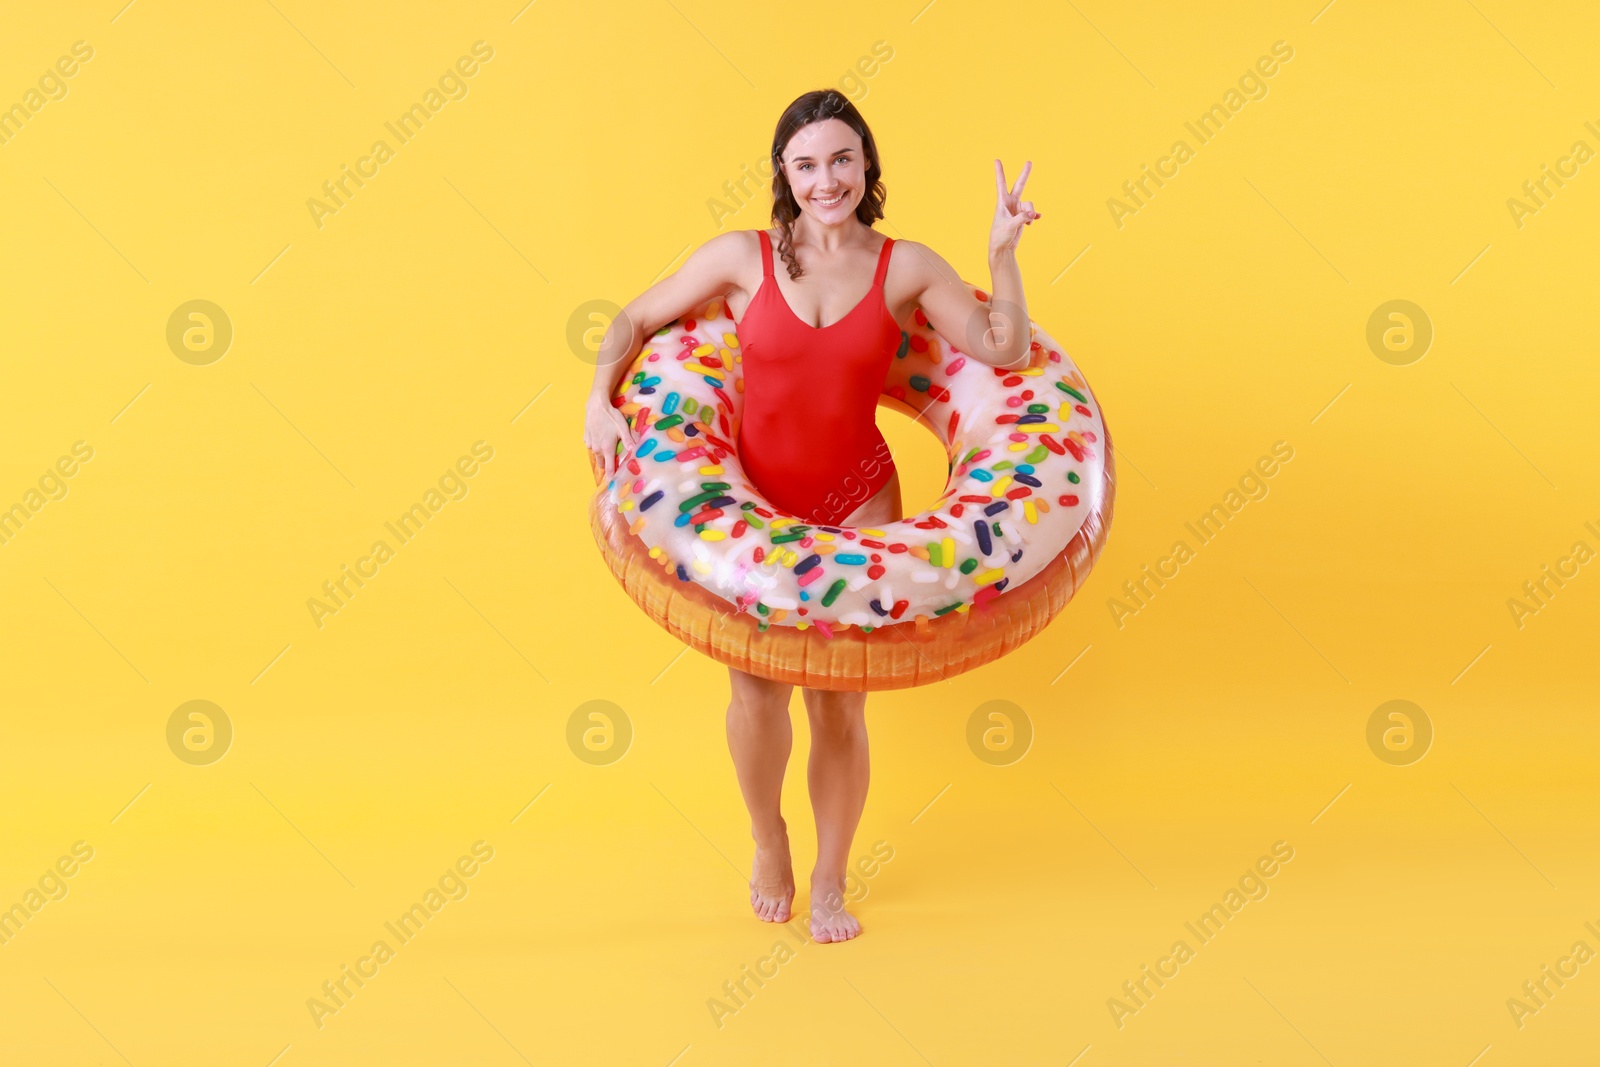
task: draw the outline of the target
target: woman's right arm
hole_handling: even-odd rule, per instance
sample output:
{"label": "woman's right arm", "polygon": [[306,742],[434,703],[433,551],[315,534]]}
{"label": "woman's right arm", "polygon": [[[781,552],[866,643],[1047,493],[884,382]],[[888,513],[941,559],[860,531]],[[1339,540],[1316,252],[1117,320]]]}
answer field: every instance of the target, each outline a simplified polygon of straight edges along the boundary
{"label": "woman's right arm", "polygon": [[615,474],[617,442],[635,440],[622,413],[612,405],[611,399],[619,378],[658,328],[738,287],[740,270],[748,255],[749,231],[733,231],[711,238],[692,253],[677,271],[656,283],[625,306],[607,328],[599,350],[592,387],[586,403],[585,446],[599,456],[600,481]]}

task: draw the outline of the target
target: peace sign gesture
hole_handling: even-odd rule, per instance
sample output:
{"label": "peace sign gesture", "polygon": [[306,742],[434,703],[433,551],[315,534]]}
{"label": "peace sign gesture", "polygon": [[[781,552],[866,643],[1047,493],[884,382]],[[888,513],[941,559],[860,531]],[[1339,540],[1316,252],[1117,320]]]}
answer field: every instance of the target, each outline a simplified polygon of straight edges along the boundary
{"label": "peace sign gesture", "polygon": [[995,159],[995,172],[998,196],[990,240],[990,257],[1005,252],[1013,252],[1018,244],[1023,227],[1043,215],[1033,210],[1033,202],[1020,200],[1022,191],[1031,171],[1031,161],[1026,161],[1014,186],[1007,190],[1004,170],[1000,160]]}

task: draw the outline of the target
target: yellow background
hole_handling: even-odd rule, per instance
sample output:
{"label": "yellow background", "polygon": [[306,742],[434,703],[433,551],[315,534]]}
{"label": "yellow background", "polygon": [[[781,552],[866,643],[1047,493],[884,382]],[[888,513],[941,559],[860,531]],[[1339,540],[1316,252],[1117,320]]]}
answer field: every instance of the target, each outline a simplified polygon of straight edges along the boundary
{"label": "yellow background", "polygon": [[[15,503],[79,439],[95,454],[1,551],[0,905],[10,905],[80,839],[95,854],[0,952],[0,1062],[20,1064],[1337,1064],[1587,1064],[1600,1015],[1600,964],[1590,963],[1519,1030],[1505,1003],[1600,923],[1594,759],[1600,576],[1591,562],[1519,629],[1506,603],[1597,526],[1593,269],[1600,187],[1592,161],[1519,229],[1505,203],[1600,122],[1592,8],[1479,0],[1185,5],[897,3],[812,7],[717,3],[344,5],[109,0],[11,9],[0,42],[0,104],[17,100],[79,39],[95,54],[0,152],[6,218],[0,507]],[[846,946],[805,945],[720,1028],[706,1004],[783,935],[747,911],[751,840],[724,739],[727,672],[650,625],[611,579],[589,537],[581,406],[593,372],[564,340],[572,311],[588,300],[626,302],[719,230],[706,202],[765,152],[777,114],[796,94],[840,81],[881,40],[894,56],[849,87],[881,145],[889,194],[883,232],[928,243],[981,286],[996,158],[1035,164],[1027,192],[1042,213],[1019,249],[1031,315],[1071,350],[1108,415],[1121,479],[1108,547],[1086,588],[1045,634],[1003,661],[932,687],[871,696],[872,788],[854,852],[892,847],[858,906],[865,934]],[[336,615],[317,628],[305,603],[481,439],[495,458]],[[305,1005],[479,839],[495,857],[320,1030]],[[1295,859],[1120,1029],[1107,1004],[1280,839]],[[1256,499],[1121,628],[1107,605],[1280,439],[1295,451]],[[1281,39],[1295,57],[1121,229],[1105,205]],[[305,206],[480,39],[495,56],[320,229]],[[1366,746],[1367,718],[1392,698],[1416,702],[1436,733],[1421,762],[1391,767]],[[1393,367],[1366,347],[1368,316],[1395,298],[1425,308],[1436,337],[1422,360]],[[224,708],[235,737],[219,763],[187,766],[166,745],[172,710],[199,698]],[[225,309],[235,338],[219,362],[189,366],[166,347],[168,316],[194,298]],[[593,767],[567,748],[567,719],[591,699],[621,706],[634,734],[620,761]],[[1020,707],[1035,736],[1020,761],[995,767],[967,747],[968,718],[994,699]],[[930,437],[883,413],[914,511],[938,494],[944,459]],[[813,855],[799,694],[786,799],[802,889]],[[764,198],[721,225],[763,226]]]}

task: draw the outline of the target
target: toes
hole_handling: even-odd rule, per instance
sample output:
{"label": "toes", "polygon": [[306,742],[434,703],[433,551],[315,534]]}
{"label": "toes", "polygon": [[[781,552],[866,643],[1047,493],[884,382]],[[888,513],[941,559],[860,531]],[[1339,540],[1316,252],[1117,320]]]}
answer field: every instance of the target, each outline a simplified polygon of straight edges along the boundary
{"label": "toes", "polygon": [[837,943],[852,939],[859,935],[861,928],[859,921],[847,911],[825,909],[820,913],[814,912],[810,924],[812,939],[814,943]]}

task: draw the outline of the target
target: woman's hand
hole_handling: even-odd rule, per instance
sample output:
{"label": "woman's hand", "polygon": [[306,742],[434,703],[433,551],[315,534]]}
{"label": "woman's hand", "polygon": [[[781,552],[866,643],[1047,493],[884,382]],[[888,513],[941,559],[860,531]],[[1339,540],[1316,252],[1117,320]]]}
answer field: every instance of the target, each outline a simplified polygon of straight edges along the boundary
{"label": "woman's hand", "polygon": [[1033,202],[1020,200],[1021,193],[1031,170],[1031,160],[1026,162],[1013,188],[1007,189],[1003,166],[998,159],[994,161],[997,186],[997,202],[990,240],[990,258],[1007,253],[1014,253],[1020,238],[1023,227],[1043,215],[1033,210]]}
{"label": "woman's hand", "polygon": [[586,446],[591,454],[591,467],[598,471],[596,485],[616,474],[617,445],[620,440],[630,448],[636,441],[625,416],[601,394],[591,393],[587,402],[584,438]]}

